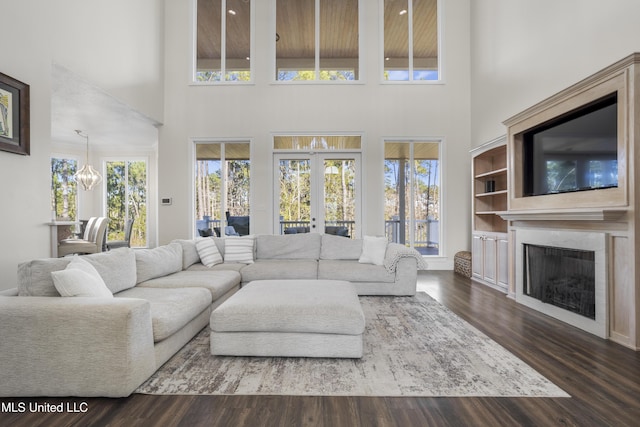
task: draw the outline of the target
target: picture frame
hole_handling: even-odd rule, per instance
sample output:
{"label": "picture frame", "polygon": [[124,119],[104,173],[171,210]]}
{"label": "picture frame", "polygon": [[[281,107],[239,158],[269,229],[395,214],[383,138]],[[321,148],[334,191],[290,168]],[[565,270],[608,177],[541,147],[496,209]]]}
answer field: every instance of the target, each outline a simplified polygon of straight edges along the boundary
{"label": "picture frame", "polygon": [[15,79],[0,72],[0,151],[4,151],[22,155],[30,155],[30,89],[29,85]]}

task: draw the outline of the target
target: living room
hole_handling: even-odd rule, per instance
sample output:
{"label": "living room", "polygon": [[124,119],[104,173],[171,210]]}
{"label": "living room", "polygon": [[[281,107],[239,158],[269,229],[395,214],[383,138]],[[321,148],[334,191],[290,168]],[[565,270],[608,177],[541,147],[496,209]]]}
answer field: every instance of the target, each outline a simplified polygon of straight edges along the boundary
{"label": "living room", "polygon": [[[1,199],[12,201],[3,208],[2,234],[5,242],[13,242],[0,259],[0,290],[15,287],[17,264],[26,260],[49,256],[50,187],[50,156],[64,147],[75,146],[70,150],[83,156],[82,139],[52,140],[54,63],[107,93],[147,120],[157,135],[144,142],[151,172],[149,247],[193,236],[191,182],[193,138],[222,138],[251,140],[252,176],[251,226],[254,233],[272,233],[274,221],[271,175],[273,134],[281,133],[346,132],[363,134],[363,187],[361,235],[375,235],[384,232],[383,198],[376,189],[383,189],[383,141],[389,138],[442,138],[442,241],[440,255],[427,260],[431,270],[452,270],[454,253],[470,248],[471,220],[470,149],[507,133],[502,121],[639,49],[640,31],[634,21],[640,6],[632,0],[621,0],[616,7],[595,0],[566,2],[440,1],[442,81],[436,84],[382,84],[379,75],[381,60],[379,2],[361,2],[362,82],[348,85],[298,85],[274,84],[271,71],[274,49],[272,35],[274,23],[272,2],[255,2],[255,77],[252,85],[192,85],[190,80],[192,31],[190,2],[146,0],[133,3],[121,0],[104,4],[76,1],[48,2],[1,0],[6,35],[0,43],[3,56],[1,72],[31,85],[31,156],[0,153],[0,167],[7,183],[0,190]],[[82,194],[81,217],[99,214],[103,203],[98,191]],[[114,155],[140,155],[140,151],[102,147],[91,152],[94,164]],[[160,205],[160,198],[171,198],[172,205]]]}

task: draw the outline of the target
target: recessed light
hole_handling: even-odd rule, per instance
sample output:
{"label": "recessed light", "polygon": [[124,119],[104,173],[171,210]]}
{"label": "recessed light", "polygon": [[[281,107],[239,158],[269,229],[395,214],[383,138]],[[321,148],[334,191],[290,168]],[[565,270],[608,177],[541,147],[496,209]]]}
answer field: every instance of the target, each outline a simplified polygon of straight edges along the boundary
{"label": "recessed light", "polygon": [[236,15],[236,11],[232,9],[229,9],[228,12],[230,15],[234,15],[234,16]]}
{"label": "recessed light", "polygon": [[407,10],[405,9],[404,9],[400,11],[399,14],[400,15],[402,15],[407,14]]}

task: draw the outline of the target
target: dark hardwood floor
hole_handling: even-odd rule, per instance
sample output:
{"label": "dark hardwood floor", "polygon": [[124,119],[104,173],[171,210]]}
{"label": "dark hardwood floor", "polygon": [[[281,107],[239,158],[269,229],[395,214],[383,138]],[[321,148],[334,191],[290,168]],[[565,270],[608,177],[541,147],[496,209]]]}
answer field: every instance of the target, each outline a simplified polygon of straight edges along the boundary
{"label": "dark hardwood floor", "polygon": [[[84,399],[39,398],[29,399],[19,398],[1,399],[0,426],[306,426],[580,426],[635,426],[640,424],[640,353],[583,332],[517,304],[500,293],[448,271],[421,272],[419,287],[527,363],[570,394],[572,398],[406,398],[358,397],[235,396],[158,396],[136,395],[121,399],[94,398]],[[65,413],[29,413],[29,405],[36,404],[64,405]],[[9,412],[12,403],[17,411],[22,404],[26,406],[26,412]]]}

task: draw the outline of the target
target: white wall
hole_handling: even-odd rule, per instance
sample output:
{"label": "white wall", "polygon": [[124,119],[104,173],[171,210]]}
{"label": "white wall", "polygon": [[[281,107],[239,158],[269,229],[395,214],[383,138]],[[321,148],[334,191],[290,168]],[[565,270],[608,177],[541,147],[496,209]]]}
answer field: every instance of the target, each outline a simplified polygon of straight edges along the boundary
{"label": "white wall", "polygon": [[295,85],[271,84],[272,68],[270,38],[271,2],[256,2],[255,86],[189,86],[190,41],[191,37],[190,2],[182,0],[166,0],[166,50],[165,121],[160,133],[159,154],[159,197],[173,197],[173,205],[159,207],[160,243],[191,236],[190,137],[252,138],[252,232],[271,233],[273,192],[270,168],[272,142],[269,136],[274,132],[327,132],[342,131],[363,132],[364,234],[383,234],[383,137],[444,137],[443,190],[445,195],[443,212],[445,260],[431,262],[430,267],[443,266],[451,268],[454,252],[469,248],[469,160],[470,138],[469,1],[444,1],[444,62],[446,85],[381,85],[379,80],[380,48],[378,1],[363,1],[365,21],[359,35],[364,42],[365,84],[347,85]]}
{"label": "white wall", "polygon": [[93,82],[135,109],[159,121],[163,115],[162,88],[162,36],[163,14],[162,0],[116,0],[105,2],[78,0],[59,0],[54,2],[30,0],[0,0],[3,36],[0,40],[0,71],[31,86],[31,156],[21,156],[0,151],[0,199],[2,203],[0,210],[0,290],[16,286],[16,270],[18,263],[39,257],[49,257],[49,230],[45,223],[50,220],[50,185],[49,176],[51,145],[51,107],[52,63],[58,63]]}
{"label": "white wall", "polygon": [[636,0],[542,0],[536,1],[508,0],[471,1],[472,115],[472,145],[479,145],[507,132],[501,122],[523,110],[640,49],[640,27],[637,20],[640,15],[640,2]]}

